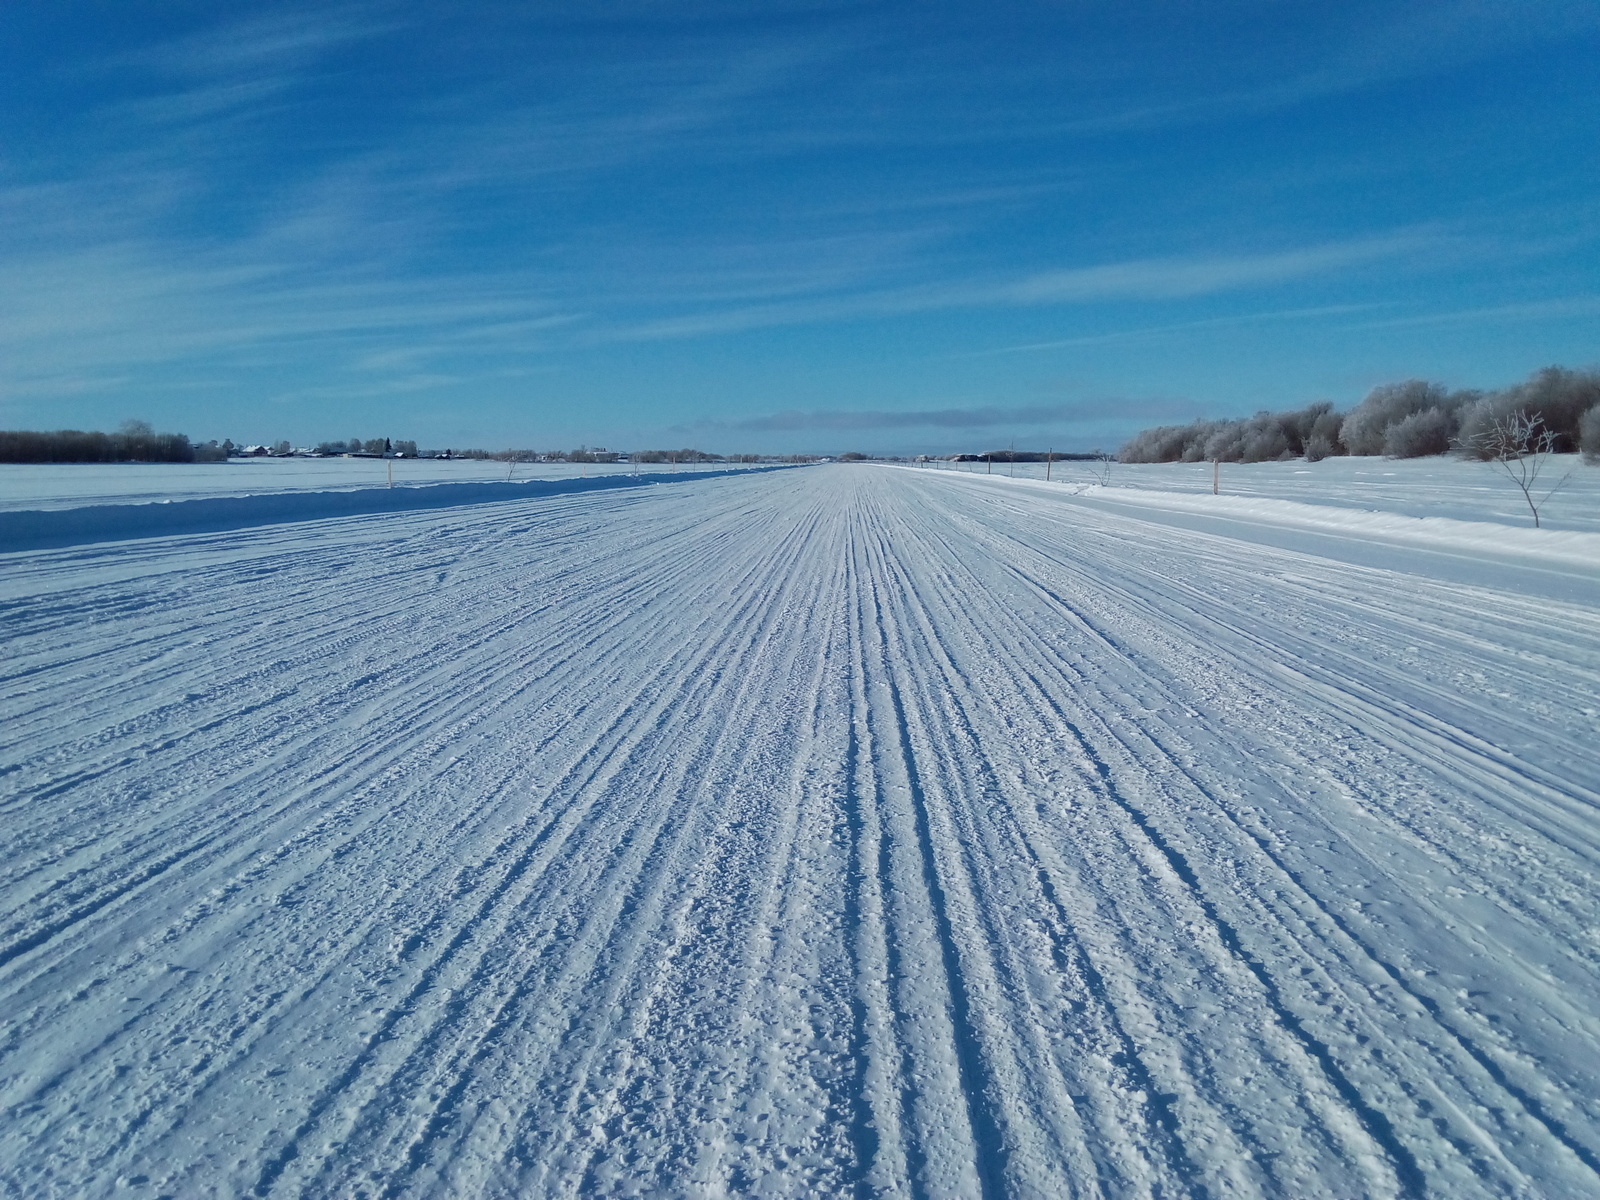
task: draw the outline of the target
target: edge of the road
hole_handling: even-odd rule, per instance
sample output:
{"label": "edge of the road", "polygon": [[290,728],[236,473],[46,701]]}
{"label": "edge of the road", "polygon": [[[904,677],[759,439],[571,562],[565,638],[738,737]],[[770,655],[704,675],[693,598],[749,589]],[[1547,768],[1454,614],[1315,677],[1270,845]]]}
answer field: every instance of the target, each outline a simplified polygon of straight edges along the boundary
{"label": "edge of the road", "polygon": [[[945,475],[917,472],[920,478],[1089,509],[1141,522],[1312,555],[1362,567],[1392,571],[1592,607],[1600,593],[1600,533],[1517,528],[1491,523],[1323,507],[1290,500],[1209,496],[1081,484],[1049,484],[1042,481],[952,473]],[[1215,501],[1216,512],[1203,511]]]}
{"label": "edge of the road", "polygon": [[575,479],[442,483],[396,487],[290,492],[128,504],[90,505],[66,509],[0,511],[0,555],[144,538],[220,532],[277,524],[543,498],[557,495],[654,486],[795,469],[787,464],[764,467],[687,472],[680,474],[612,475]]}

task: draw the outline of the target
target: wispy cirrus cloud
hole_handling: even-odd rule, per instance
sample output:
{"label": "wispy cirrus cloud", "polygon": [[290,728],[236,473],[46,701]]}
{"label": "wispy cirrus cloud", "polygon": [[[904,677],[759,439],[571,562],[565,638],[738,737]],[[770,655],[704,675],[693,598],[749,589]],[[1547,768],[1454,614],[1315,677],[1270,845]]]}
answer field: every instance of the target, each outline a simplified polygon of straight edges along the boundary
{"label": "wispy cirrus cloud", "polygon": [[1169,335],[1291,321],[1318,321],[1333,317],[1352,316],[1391,306],[1383,302],[1368,302],[1240,313],[1227,316],[1136,327],[967,352],[962,357],[977,358],[1058,350],[1066,348],[1101,345],[1123,341],[1164,337]]}
{"label": "wispy cirrus cloud", "polygon": [[99,61],[101,68],[134,67],[177,77],[210,79],[226,77],[274,75],[308,66],[332,49],[360,42],[402,27],[392,7],[386,10],[371,4],[338,4],[292,8],[227,19],[190,33],[133,48]]}
{"label": "wispy cirrus cloud", "polygon": [[1357,265],[1415,253],[1439,241],[1426,233],[1402,233],[1323,243],[1263,253],[1141,259],[1038,273],[997,290],[996,301],[1020,304],[1073,303],[1122,299],[1179,299],[1221,293],[1333,273]]}
{"label": "wispy cirrus cloud", "polygon": [[1600,296],[1578,296],[1449,310],[1374,321],[1363,322],[1356,327],[1364,329],[1397,329],[1435,325],[1484,324],[1525,321],[1543,321],[1600,315]]}
{"label": "wispy cirrus cloud", "polygon": [[[1273,320],[1316,359],[1312,330],[1518,320],[1507,298],[1589,293],[1590,229],[1562,253],[1529,249],[1544,221],[1508,226],[1495,182],[1477,208],[1459,198],[1486,188],[1436,149],[1441,129],[1482,157],[1450,106],[1482,85],[1438,74],[1482,57],[1594,30],[1593,4],[1556,0],[1533,11],[1510,0],[1421,0],[1284,13],[1270,24],[1253,4],[1174,11],[1169,5],[1012,6],[994,14],[939,9],[910,24],[892,7],[798,0],[780,7],[650,0],[466,9],[445,26],[412,0],[360,0],[320,7],[294,0],[131,22],[116,41],[72,34],[38,71],[0,178],[0,394],[44,397],[209,387],[329,396],[437,393],[477,404],[476,380],[550,370],[623,412],[659,402],[680,423],[735,395],[759,398],[747,432],[917,428],[960,430],[1075,419],[1071,406],[990,407],[989,397],[1042,395],[1029,351],[1106,347],[1071,355],[1073,377],[1142,390],[1179,389],[1175,376],[1228,378],[1228,338],[1190,339],[1173,355],[1156,338]],[[1403,119],[1317,101],[1419,78],[1440,75]],[[1501,164],[1499,180],[1538,177],[1552,158],[1538,146]],[[1318,124],[1310,146],[1300,123],[1267,116],[1302,104]],[[1583,121],[1581,105],[1547,98],[1544,116]],[[507,387],[499,413],[521,417],[523,396]],[[1521,87],[1546,69],[1506,62]],[[1523,287],[1500,286],[1541,253]],[[1555,190],[1537,206],[1584,205]]]}
{"label": "wispy cirrus cloud", "polygon": [[809,297],[783,303],[736,306],[650,320],[596,332],[595,337],[622,340],[649,340],[700,337],[753,329],[961,309],[1034,307],[1139,300],[1176,300],[1229,293],[1336,274],[1366,264],[1439,250],[1447,240],[1429,232],[1404,232],[1260,253],[1147,258],[1022,274],[1009,279],[989,277],[883,289],[861,288],[853,293]]}
{"label": "wispy cirrus cloud", "polygon": [[[1557,0],[1534,6],[1512,0],[1414,0],[1355,15],[1330,8],[1305,14],[1318,34],[1301,38],[1292,50],[1273,42],[1266,54],[1247,37],[1231,38],[1225,52],[1178,57],[1164,74],[1165,86],[1150,88],[1137,102],[1110,106],[1089,104],[1089,111],[1066,120],[1018,122],[989,136],[1032,137],[1048,136],[1089,137],[1189,127],[1278,111],[1462,68],[1489,57],[1592,34],[1600,27],[1600,10],[1586,0]],[[1190,50],[1229,28],[1226,14],[1197,9],[1173,23],[1189,29]],[[1106,73],[1139,74],[1143,65],[1111,64]]]}

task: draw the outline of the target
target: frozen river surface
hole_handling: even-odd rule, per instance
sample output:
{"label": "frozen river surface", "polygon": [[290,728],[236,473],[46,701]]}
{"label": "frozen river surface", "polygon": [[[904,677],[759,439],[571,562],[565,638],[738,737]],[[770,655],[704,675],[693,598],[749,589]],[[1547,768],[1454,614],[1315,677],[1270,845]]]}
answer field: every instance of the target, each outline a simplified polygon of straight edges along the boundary
{"label": "frozen river surface", "polygon": [[1600,1191],[1600,536],[1574,532],[1446,553],[1372,529],[1307,528],[1244,501],[1216,521],[1192,507],[949,472],[840,466],[0,556],[0,1194],[23,1196],[1574,1196]]}

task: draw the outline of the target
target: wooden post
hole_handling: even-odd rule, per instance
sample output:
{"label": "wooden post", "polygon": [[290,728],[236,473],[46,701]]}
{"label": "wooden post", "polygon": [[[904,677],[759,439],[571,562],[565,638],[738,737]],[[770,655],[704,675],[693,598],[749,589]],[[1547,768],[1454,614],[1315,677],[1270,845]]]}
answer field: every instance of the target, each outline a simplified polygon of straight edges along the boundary
{"label": "wooden post", "polygon": [[1214,460],[1213,491],[1214,496],[1219,494],[1220,464],[1220,460]]}
{"label": "wooden post", "polygon": [[388,487],[392,490],[393,483],[392,460],[387,461]]}
{"label": "wooden post", "polygon": [[1047,471],[1046,482],[1050,481],[1053,462],[1053,447],[1047,452]]}

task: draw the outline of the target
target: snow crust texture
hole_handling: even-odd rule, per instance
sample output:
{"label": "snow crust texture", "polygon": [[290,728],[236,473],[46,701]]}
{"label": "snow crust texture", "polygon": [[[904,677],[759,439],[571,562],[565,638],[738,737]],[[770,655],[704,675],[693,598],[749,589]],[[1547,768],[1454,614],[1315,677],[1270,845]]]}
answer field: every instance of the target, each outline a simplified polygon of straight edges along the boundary
{"label": "snow crust texture", "polygon": [[1163,524],[1160,515],[952,473],[843,466],[5,556],[0,707],[0,1194],[23,1196],[1571,1196],[1600,1194],[1600,794],[1600,607],[1527,590],[1513,565],[1493,587],[1337,561],[1309,551]]}

